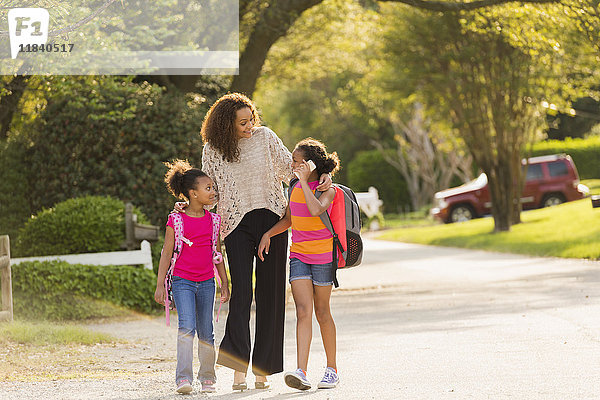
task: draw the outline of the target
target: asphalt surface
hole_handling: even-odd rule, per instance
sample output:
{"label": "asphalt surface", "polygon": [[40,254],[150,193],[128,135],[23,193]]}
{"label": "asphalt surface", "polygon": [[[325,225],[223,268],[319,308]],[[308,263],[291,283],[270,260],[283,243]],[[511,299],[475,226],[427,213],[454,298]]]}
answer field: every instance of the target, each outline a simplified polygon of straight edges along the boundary
{"label": "asphalt surface", "polygon": [[[366,240],[363,265],[337,274],[341,287],[332,295],[332,307],[338,335],[338,366],[341,382],[337,389],[299,392],[284,385],[282,374],[271,376],[272,388],[264,391],[254,389],[239,393],[231,392],[232,372],[224,368],[217,369],[217,394],[201,395],[196,387],[192,398],[238,399],[509,399],[599,399],[600,392],[600,262],[526,257],[506,254]],[[45,382],[0,385],[0,398],[95,399],[175,399],[173,377],[174,365],[171,370],[128,379]],[[308,369],[309,379],[316,387],[326,364],[317,323],[313,321],[313,344]],[[287,306],[285,357],[286,370],[295,370],[295,318],[292,300]],[[216,326],[218,341],[222,337],[224,317]],[[174,339],[170,348],[162,351],[174,352]],[[254,387],[251,374],[248,378],[249,387]],[[151,343],[152,333],[143,339]]]}

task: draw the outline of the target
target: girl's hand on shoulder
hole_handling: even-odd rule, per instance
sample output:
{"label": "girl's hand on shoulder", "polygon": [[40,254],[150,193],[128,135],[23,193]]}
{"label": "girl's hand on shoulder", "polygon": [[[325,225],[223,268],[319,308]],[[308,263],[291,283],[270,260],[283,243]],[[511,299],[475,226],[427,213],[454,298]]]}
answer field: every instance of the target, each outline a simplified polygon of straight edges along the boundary
{"label": "girl's hand on shoulder", "polygon": [[225,303],[229,301],[230,297],[230,293],[229,290],[228,285],[223,285],[223,287],[221,287],[221,303]]}
{"label": "girl's hand on shoulder", "polygon": [[186,208],[188,207],[188,203],[186,202],[176,202],[174,206],[173,212],[184,213]]}
{"label": "girl's hand on shoulder", "polygon": [[155,291],[154,298],[157,303],[164,305],[165,303],[165,295],[166,295],[164,286],[158,285]]}
{"label": "girl's hand on shoulder", "polygon": [[319,185],[317,186],[316,190],[323,192],[327,191],[332,185],[332,180],[330,174],[322,174],[320,177],[319,181]]}
{"label": "girl's hand on shoulder", "polygon": [[269,251],[270,245],[270,237],[266,232],[261,239],[261,240],[258,247],[258,256],[262,262],[263,260],[264,262],[263,250],[267,256]]}

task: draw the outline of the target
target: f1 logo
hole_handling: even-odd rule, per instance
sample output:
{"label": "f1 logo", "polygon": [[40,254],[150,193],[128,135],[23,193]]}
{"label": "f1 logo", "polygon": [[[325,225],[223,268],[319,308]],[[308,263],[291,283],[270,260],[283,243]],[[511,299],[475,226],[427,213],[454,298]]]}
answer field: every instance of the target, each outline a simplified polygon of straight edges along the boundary
{"label": "f1 logo", "polygon": [[15,8],[8,11],[9,32],[11,51],[11,55],[12,59],[16,59],[19,52],[25,45],[42,44],[46,44],[48,38],[49,18],[49,14],[47,10],[42,8]]}

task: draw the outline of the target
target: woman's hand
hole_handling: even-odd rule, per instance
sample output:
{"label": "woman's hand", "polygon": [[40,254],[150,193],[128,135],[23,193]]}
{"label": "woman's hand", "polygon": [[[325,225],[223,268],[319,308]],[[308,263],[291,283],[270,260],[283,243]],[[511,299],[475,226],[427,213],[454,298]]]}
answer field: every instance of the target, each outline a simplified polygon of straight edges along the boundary
{"label": "woman's hand", "polygon": [[263,261],[264,261],[263,251],[264,249],[266,255],[268,255],[269,250],[270,246],[270,236],[266,232],[262,237],[258,247],[258,256],[262,262]]}
{"label": "woman's hand", "polygon": [[228,286],[224,284],[222,288],[221,286],[221,300],[220,298],[221,303],[226,303],[230,298],[230,294]]}
{"label": "woman's hand", "polygon": [[174,206],[173,212],[184,213],[186,208],[188,207],[188,203],[186,202],[176,202]]}
{"label": "woman's hand", "polygon": [[331,186],[332,184],[332,180],[330,174],[326,173],[328,174],[323,174],[321,175],[319,180],[319,184],[316,188],[316,190],[323,192],[327,191]]}
{"label": "woman's hand", "polygon": [[155,291],[154,298],[157,303],[164,305],[165,303],[165,299],[166,295],[164,286],[160,285],[158,285]]}

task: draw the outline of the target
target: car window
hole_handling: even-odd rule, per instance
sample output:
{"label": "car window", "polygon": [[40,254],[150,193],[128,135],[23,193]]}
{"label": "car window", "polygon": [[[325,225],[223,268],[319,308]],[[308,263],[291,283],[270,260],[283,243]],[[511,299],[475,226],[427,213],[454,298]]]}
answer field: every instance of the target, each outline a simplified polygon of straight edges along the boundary
{"label": "car window", "polygon": [[541,179],[543,178],[543,174],[541,164],[532,164],[528,166],[526,176],[526,181]]}
{"label": "car window", "polygon": [[549,173],[551,177],[559,176],[568,175],[568,171],[566,163],[562,161],[556,161],[554,162],[548,163]]}

